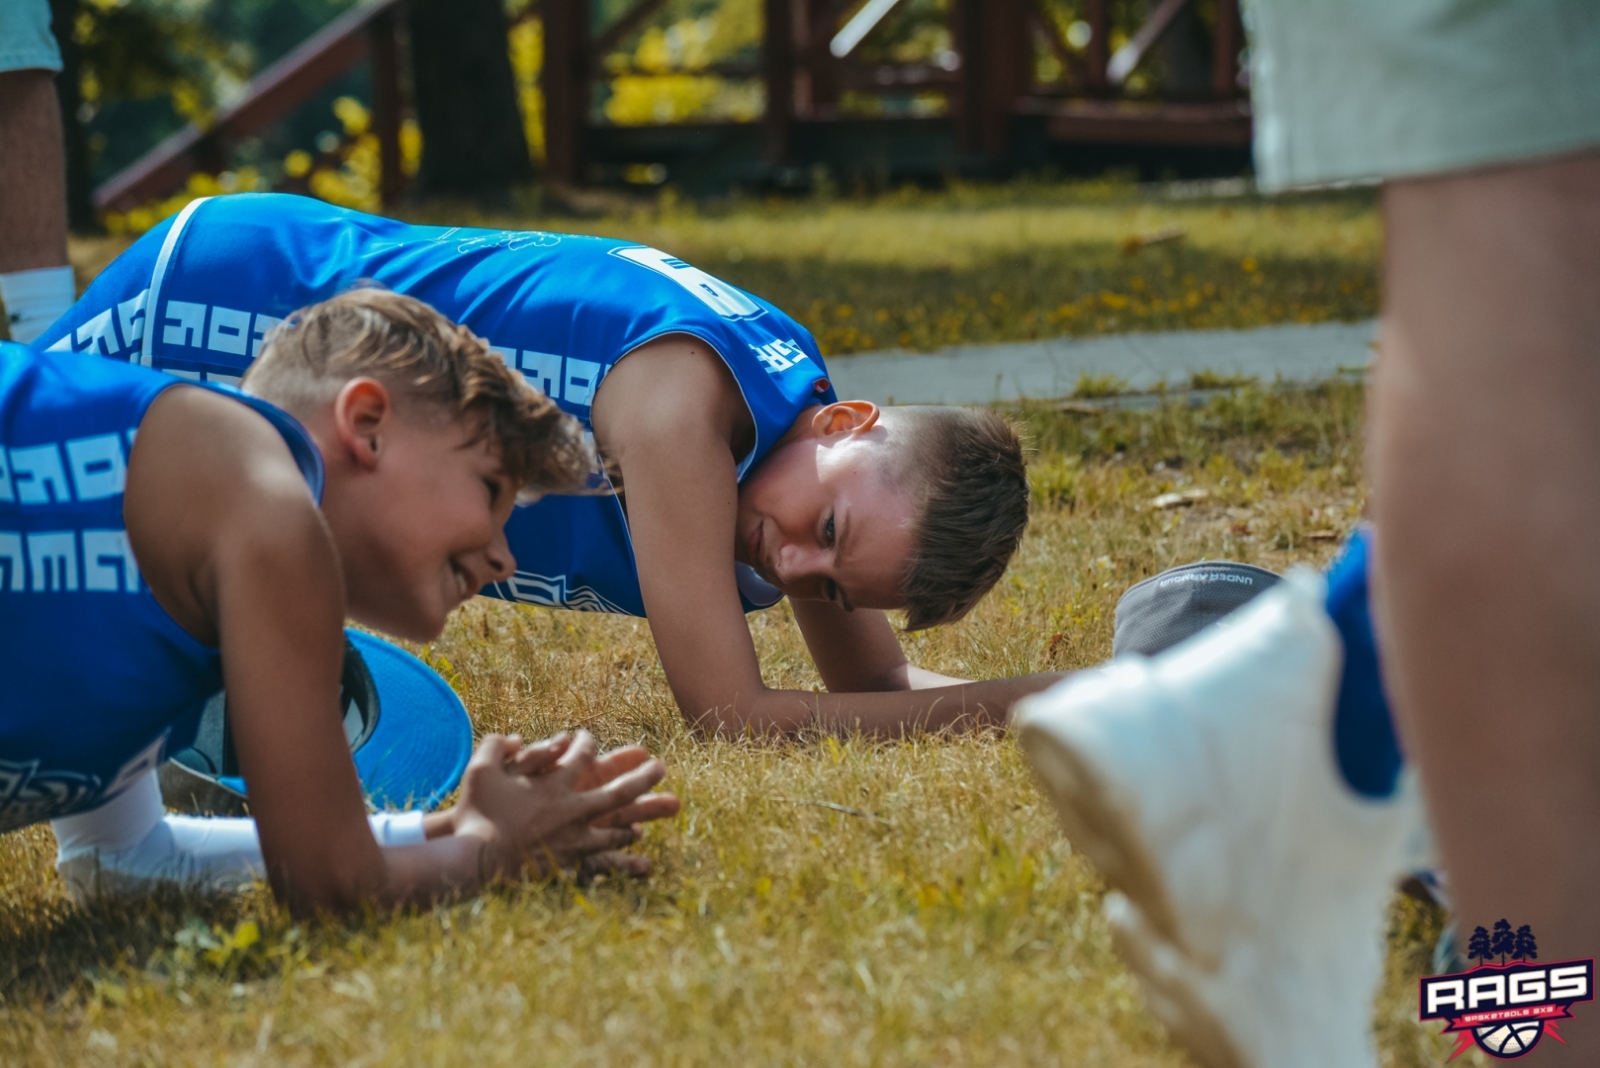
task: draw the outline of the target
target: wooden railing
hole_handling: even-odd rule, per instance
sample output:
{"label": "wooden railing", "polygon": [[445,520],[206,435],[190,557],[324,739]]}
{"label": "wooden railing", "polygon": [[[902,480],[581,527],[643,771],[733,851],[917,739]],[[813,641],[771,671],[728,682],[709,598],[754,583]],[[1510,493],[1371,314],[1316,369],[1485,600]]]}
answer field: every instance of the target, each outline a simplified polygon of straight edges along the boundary
{"label": "wooden railing", "polygon": [[[923,85],[944,92],[954,126],[956,153],[965,159],[1005,160],[1014,117],[1042,115],[1053,140],[1183,145],[1248,145],[1251,123],[1238,65],[1243,37],[1237,0],[1216,0],[1211,99],[1128,101],[1123,92],[1129,77],[1192,0],[1163,0],[1124,46],[1111,55],[1108,0],[1084,0],[1082,14],[1090,35],[1081,52],[1069,46],[1041,0],[951,0],[951,33],[955,53],[941,65],[866,66],[832,50],[845,0],[763,0],[767,25],[759,65],[724,64],[713,72],[762,78],[768,103],[762,122],[765,161],[778,166],[795,163],[796,124],[835,120],[842,90],[889,91]],[[204,128],[192,126],[171,136],[94,192],[100,210],[125,210],[176,189],[196,170],[223,171],[233,143],[279,119],[361,60],[372,59],[372,123],[381,146],[383,201],[390,204],[402,191],[399,138],[403,79],[397,38],[406,0],[372,0],[337,19],[251,81],[241,101],[223,110]],[[535,10],[544,23],[544,61],[540,80],[545,99],[547,175],[559,184],[584,184],[593,84],[606,74],[599,63],[660,12],[667,0],[640,0],[596,35],[592,29],[592,0],[540,0]],[[1053,87],[1033,84],[1033,37],[1041,40],[1059,62],[1065,77]]]}

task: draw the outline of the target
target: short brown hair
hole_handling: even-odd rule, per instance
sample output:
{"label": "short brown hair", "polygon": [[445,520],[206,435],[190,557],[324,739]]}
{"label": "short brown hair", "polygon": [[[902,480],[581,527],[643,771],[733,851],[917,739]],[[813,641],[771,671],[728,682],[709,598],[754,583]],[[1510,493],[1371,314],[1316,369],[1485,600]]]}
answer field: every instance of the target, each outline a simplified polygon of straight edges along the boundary
{"label": "short brown hair", "polygon": [[507,366],[483,340],[418,300],[377,286],[360,286],[297,312],[268,335],[262,351],[243,380],[248,391],[303,416],[332,400],[347,381],[366,375],[381,381],[397,394],[397,404],[421,403],[439,408],[453,418],[477,419],[480,433],[499,451],[504,472],[524,493],[580,491],[597,464],[592,446],[584,439],[581,424]]}
{"label": "short brown hair", "polygon": [[895,420],[906,420],[909,432],[902,446],[901,481],[912,489],[917,505],[913,528],[914,548],[901,581],[909,632],[960,620],[1002,578],[1028,523],[1029,493],[1022,443],[1017,428],[998,412],[984,408],[905,407],[893,409]]}

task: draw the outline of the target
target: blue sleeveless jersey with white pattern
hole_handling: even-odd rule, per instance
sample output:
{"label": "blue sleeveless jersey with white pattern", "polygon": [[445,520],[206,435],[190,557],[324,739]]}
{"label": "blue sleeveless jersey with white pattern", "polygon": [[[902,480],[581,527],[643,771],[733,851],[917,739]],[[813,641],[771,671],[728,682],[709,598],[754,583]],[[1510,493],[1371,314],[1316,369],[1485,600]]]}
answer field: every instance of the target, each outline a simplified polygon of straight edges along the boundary
{"label": "blue sleeveless jersey with white pattern", "polygon": [[[190,745],[202,706],[222,685],[218,651],[200,644],[173,621],[144,584],[123,523],[123,495],[128,459],[138,427],[152,401],[177,380],[146,368],[72,354],[41,354],[22,346],[0,341],[0,679],[0,833],[40,820],[97,808],[171,751]],[[316,493],[321,489],[321,460],[308,436],[286,413],[246,398],[283,432]]]}
{"label": "blue sleeveless jersey with white pattern", "polygon": [[[658,250],[623,241],[567,234],[414,226],[288,195],[249,194],[198,202],[145,236],[103,273],[73,310],[33,344],[54,351],[90,351],[186,375],[235,381],[255,356],[267,331],[298,308],[326,299],[367,278],[421,300],[488,340],[505,362],[588,426],[591,400],[610,366],[643,343],[667,334],[692,334],[713,348],[730,369],[756,424],[756,445],[737,467],[741,481],[809,406],[836,400],[811,334],[777,308]],[[625,515],[613,497],[549,497],[516,511],[506,530],[517,565],[516,577],[481,592],[525,603],[645,615]],[[771,606],[781,596],[745,565],[736,565],[745,610]]]}

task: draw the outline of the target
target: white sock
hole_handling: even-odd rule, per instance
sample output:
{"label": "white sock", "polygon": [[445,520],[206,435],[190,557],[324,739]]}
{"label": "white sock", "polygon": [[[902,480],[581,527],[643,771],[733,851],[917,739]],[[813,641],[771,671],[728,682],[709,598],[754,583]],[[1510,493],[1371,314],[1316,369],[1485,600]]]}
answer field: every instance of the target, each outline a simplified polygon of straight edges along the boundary
{"label": "white sock", "polygon": [[[153,769],[117,798],[89,812],[51,821],[58,843],[57,868],[74,896],[81,899],[103,893],[124,895],[150,892],[162,883],[182,883],[213,891],[237,889],[264,877],[264,865],[254,820],[246,818],[196,817],[165,814]],[[380,846],[413,845],[425,841],[422,811],[375,813],[368,818]]]}
{"label": "white sock", "polygon": [[0,301],[5,304],[11,340],[26,344],[32,342],[72,306],[76,299],[75,278],[70,265],[0,274]]}

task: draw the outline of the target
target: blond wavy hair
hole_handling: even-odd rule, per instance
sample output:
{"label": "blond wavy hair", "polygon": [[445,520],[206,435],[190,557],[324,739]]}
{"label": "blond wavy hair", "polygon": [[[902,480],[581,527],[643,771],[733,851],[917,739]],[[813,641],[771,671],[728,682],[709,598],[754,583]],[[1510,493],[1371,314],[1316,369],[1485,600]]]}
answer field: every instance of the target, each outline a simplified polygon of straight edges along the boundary
{"label": "blond wavy hair", "polygon": [[474,424],[478,441],[487,438],[500,455],[505,474],[519,487],[524,501],[545,493],[583,492],[598,464],[580,423],[503,362],[482,339],[417,299],[367,284],[298,311],[270,332],[242,383],[247,391],[304,418],[333,399],[347,382],[360,376],[378,379],[395,394],[398,407],[426,406]]}

